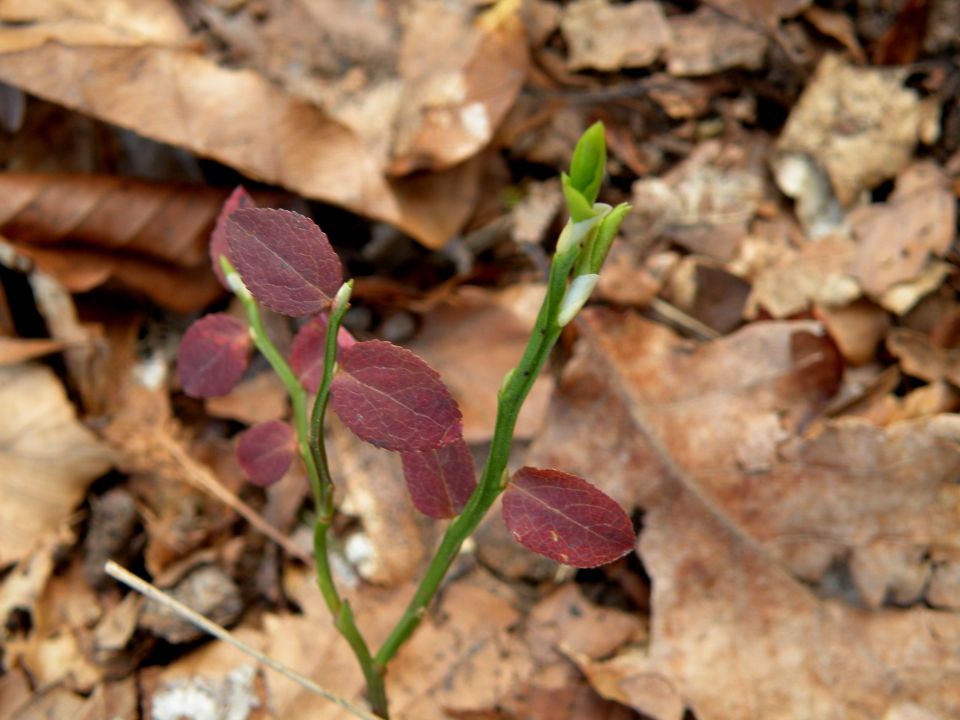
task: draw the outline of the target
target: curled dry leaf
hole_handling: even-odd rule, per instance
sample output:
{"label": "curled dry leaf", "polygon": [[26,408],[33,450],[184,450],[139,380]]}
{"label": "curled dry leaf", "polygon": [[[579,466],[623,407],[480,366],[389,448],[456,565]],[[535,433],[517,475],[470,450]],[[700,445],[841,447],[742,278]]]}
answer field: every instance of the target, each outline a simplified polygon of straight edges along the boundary
{"label": "curled dry leaf", "polygon": [[460,410],[437,373],[420,358],[411,352],[386,341],[366,341],[356,343],[341,354],[341,370],[334,379],[331,388],[331,407],[347,427],[362,439],[377,446],[396,451],[427,450],[455,441],[461,437],[462,423]]}
{"label": "curled dry leaf", "polygon": [[425,515],[436,519],[449,518],[458,514],[466,504],[476,485],[474,463],[468,447],[461,438],[438,448],[401,453],[405,480],[414,506]]}
{"label": "curled dry leaf", "polygon": [[[836,359],[827,348],[815,351],[816,324],[807,322],[755,323],[728,337],[698,347],[633,315],[588,310],[581,325],[584,339],[572,369],[579,374],[578,386],[562,386],[548,428],[533,450],[535,460],[577,469],[602,467],[604,479],[647,509],[639,550],[653,582],[650,650],[633,658],[635,682],[657,680],[677,698],[660,707],[687,707],[704,720],[802,716],[814,709],[817,716],[858,713],[871,717],[893,717],[908,700],[931,716],[950,717],[960,712],[960,696],[947,690],[960,667],[952,648],[960,635],[960,615],[927,609],[932,578],[938,575],[933,558],[950,565],[960,541],[956,519],[960,498],[955,479],[960,462],[960,426],[955,415],[941,415],[879,427],[858,418],[813,419],[837,380]],[[610,432],[602,442],[620,450],[622,459],[611,463],[598,442],[579,441],[601,424]],[[799,354],[794,335],[808,335]],[[886,599],[899,604],[896,610],[881,607]],[[633,706],[646,712],[639,695]]]}
{"label": "curled dry leaf", "polygon": [[210,273],[206,258],[207,241],[225,193],[213,189],[104,176],[7,173],[0,177],[0,231],[22,254],[74,292],[85,292],[112,280],[123,288],[141,293],[161,305],[182,312],[196,311],[208,304],[221,292]]}
{"label": "curled dry leaf", "polygon": [[238,463],[250,482],[261,487],[266,487],[280,481],[289,468],[296,453],[296,436],[289,424],[281,421],[270,421],[255,425],[243,432],[238,438],[236,452]]}
{"label": "curled dry leaf", "polygon": [[3,470],[0,474],[0,568],[24,557],[46,532],[53,530],[66,520],[83,498],[90,483],[110,468],[113,454],[88,429],[78,422],[64,390],[52,372],[39,365],[26,364],[0,368],[0,463]]}
{"label": "curled dry leaf", "polygon": [[564,564],[576,567],[594,567],[611,562],[633,550],[636,538],[630,519],[616,502],[580,477],[559,471],[524,467],[513,476],[504,494],[502,507],[503,519],[515,539],[526,548]]}
{"label": "curled dry leaf", "polygon": [[249,208],[236,210],[227,217],[225,225],[230,257],[248,288],[257,299],[272,310],[289,316],[301,316],[316,313],[328,306],[342,284],[342,272],[340,261],[322,230],[307,217],[285,210]]}
{"label": "curled dry leaf", "polygon": [[252,341],[246,326],[238,320],[222,312],[207,315],[193,323],[184,335],[178,353],[178,373],[185,393],[193,397],[213,397],[227,394],[239,381],[246,370]]}

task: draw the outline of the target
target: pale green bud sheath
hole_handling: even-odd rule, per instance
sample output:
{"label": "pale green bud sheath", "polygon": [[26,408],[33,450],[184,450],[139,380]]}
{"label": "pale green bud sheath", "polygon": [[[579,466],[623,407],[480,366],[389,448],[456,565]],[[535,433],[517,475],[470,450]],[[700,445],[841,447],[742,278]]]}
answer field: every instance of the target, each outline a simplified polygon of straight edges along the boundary
{"label": "pale green bud sheath", "polygon": [[333,300],[332,307],[332,311],[338,311],[345,308],[348,304],[352,293],[353,283],[353,279],[350,279],[340,287]]}
{"label": "pale green bud sheath", "polygon": [[236,269],[230,261],[224,254],[219,257],[220,265],[230,290],[239,298],[243,300],[252,301],[252,296]]}
{"label": "pale green bud sheath", "polygon": [[[578,275],[590,273],[599,273],[624,218],[631,211],[631,206],[626,203],[621,203],[615,209],[607,206],[598,227],[578,260],[574,275]],[[594,207],[600,207],[599,203]]]}
{"label": "pale green bud sheath", "polygon": [[571,217],[558,238],[555,255],[557,257],[567,257],[567,254],[573,250],[578,251],[584,241],[588,238],[591,231],[596,227],[604,216],[598,214],[576,223]]}
{"label": "pale green bud sheath", "polygon": [[513,379],[515,372],[516,368],[511,368],[504,376],[501,383],[500,387],[498,391],[498,397],[502,397],[506,391]]}
{"label": "pale green bud sheath", "polygon": [[564,296],[557,317],[557,324],[561,327],[566,326],[576,315],[584,305],[595,287],[599,279],[599,274],[583,274],[574,278]]}

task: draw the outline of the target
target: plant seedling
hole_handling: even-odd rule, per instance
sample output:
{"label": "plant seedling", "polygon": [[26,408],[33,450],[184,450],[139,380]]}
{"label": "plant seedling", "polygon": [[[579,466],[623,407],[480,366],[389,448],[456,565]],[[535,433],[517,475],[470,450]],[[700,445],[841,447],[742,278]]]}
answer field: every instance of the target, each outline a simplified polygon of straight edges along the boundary
{"label": "plant seedling", "polygon": [[[617,559],[634,548],[635,535],[629,518],[616,502],[580,477],[556,470],[525,467],[509,477],[507,462],[519,410],[563,329],[584,305],[597,282],[601,267],[629,205],[613,207],[595,202],[604,176],[606,153],[603,127],[599,122],[586,131],[575,149],[570,171],[561,178],[570,218],[559,238],[550,269],[546,294],[523,356],[504,379],[498,394],[498,412],[489,453],[479,481],[463,437],[461,411],[436,372],[412,352],[382,340],[357,342],[341,325],[351,295],[352,281],[343,282],[341,265],[325,234],[308,218],[283,210],[258,208],[241,187],[225,203],[211,240],[211,254],[218,276],[245,307],[249,326],[220,313],[200,318],[184,335],[177,361],[184,392],[197,398],[227,394],[245,372],[252,341],[283,382],[291,399],[293,426],[277,421],[255,425],[240,435],[237,445],[238,461],[251,482],[264,487],[281,479],[298,453],[304,462],[316,507],[314,542],[317,583],[338,629],[353,650],[365,676],[371,709],[383,718],[389,717],[385,685],[386,666],[418,625],[459,550],[501,494],[503,521],[519,544],[556,561],[578,567],[594,567]],[[334,486],[325,449],[324,420],[328,406],[362,440],[400,454],[406,483],[415,508],[434,519],[452,518],[420,584],[396,626],[375,654],[371,651],[334,582],[327,550],[329,528],[335,511]],[[298,332],[288,359],[268,339],[260,315],[260,304],[289,317],[314,316]]]}

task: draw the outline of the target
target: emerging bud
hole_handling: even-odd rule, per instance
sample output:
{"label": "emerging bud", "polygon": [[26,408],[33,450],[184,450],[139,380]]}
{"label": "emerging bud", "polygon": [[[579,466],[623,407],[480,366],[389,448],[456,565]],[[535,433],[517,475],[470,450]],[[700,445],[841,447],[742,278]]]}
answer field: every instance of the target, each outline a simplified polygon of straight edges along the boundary
{"label": "emerging bud", "polygon": [[352,292],[353,280],[351,279],[341,285],[334,298],[333,303],[332,310],[337,311],[343,309],[349,302]]}
{"label": "emerging bud", "polygon": [[571,186],[577,190],[591,206],[596,200],[605,173],[606,159],[605,132],[602,122],[596,122],[584,132],[577,144],[572,158],[569,176]]}
{"label": "emerging bud", "polygon": [[606,163],[606,152],[604,128],[602,123],[597,122],[585,131],[578,142],[573,155],[569,175],[562,172],[561,179],[562,187],[571,219],[576,223],[595,215],[594,205],[604,176]]}

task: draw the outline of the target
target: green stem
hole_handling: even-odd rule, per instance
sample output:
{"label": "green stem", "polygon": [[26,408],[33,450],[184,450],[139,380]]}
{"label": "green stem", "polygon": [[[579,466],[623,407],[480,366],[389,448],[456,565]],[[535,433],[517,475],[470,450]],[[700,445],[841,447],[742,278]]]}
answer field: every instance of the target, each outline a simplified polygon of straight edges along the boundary
{"label": "green stem", "polygon": [[319,473],[315,454],[311,452],[309,428],[307,421],[307,395],[302,385],[290,366],[268,336],[256,301],[247,292],[237,292],[237,296],[244,306],[248,319],[252,337],[257,348],[266,359],[284,385],[291,400],[294,422],[298,440],[298,449],[305,464],[313,493],[315,497],[321,496],[324,490]]}
{"label": "green stem", "polygon": [[[334,513],[333,486],[325,444],[324,421],[336,365],[337,339],[341,323],[350,304],[345,300],[335,304],[329,315],[324,344],[323,374],[310,417],[308,443],[315,460],[322,492],[316,495],[317,517],[314,529],[314,553],[318,587],[334,619],[334,625],[351,647],[365,677],[368,699],[374,712],[384,718],[389,717],[383,668],[375,663],[365,639],[357,626],[349,603],[341,598],[335,584],[329,559],[328,532]],[[347,298],[352,287],[351,280],[345,293]]]}
{"label": "green stem", "polygon": [[365,677],[370,705],[374,713],[384,718],[389,718],[385,687],[385,674],[382,667],[375,662],[367,644],[357,626],[349,604],[340,597],[334,581],[329,559],[327,536],[333,513],[333,489],[323,435],[323,421],[336,360],[336,339],[342,319],[348,307],[347,302],[335,307],[330,316],[325,341],[324,376],[311,413],[307,413],[307,394],[293,370],[267,335],[257,303],[245,290],[236,293],[246,311],[254,343],[283,383],[291,400],[294,422],[298,439],[298,448],[305,465],[317,509],[317,519],[314,530],[314,550],[318,587],[333,617],[335,627],[351,647]]}
{"label": "green stem", "polygon": [[[561,293],[560,297],[553,297],[555,292],[552,282],[532,334],[520,363],[511,373],[499,394],[498,410],[494,432],[487,460],[478,485],[461,514],[451,522],[419,586],[400,619],[377,653],[375,659],[378,666],[384,667],[418,626],[427,608],[465,540],[473,533],[505,486],[504,480],[517,418],[522,405],[560,335],[561,329],[555,322],[555,310],[562,296],[563,284],[556,285]],[[553,269],[564,270],[555,263]]]}

